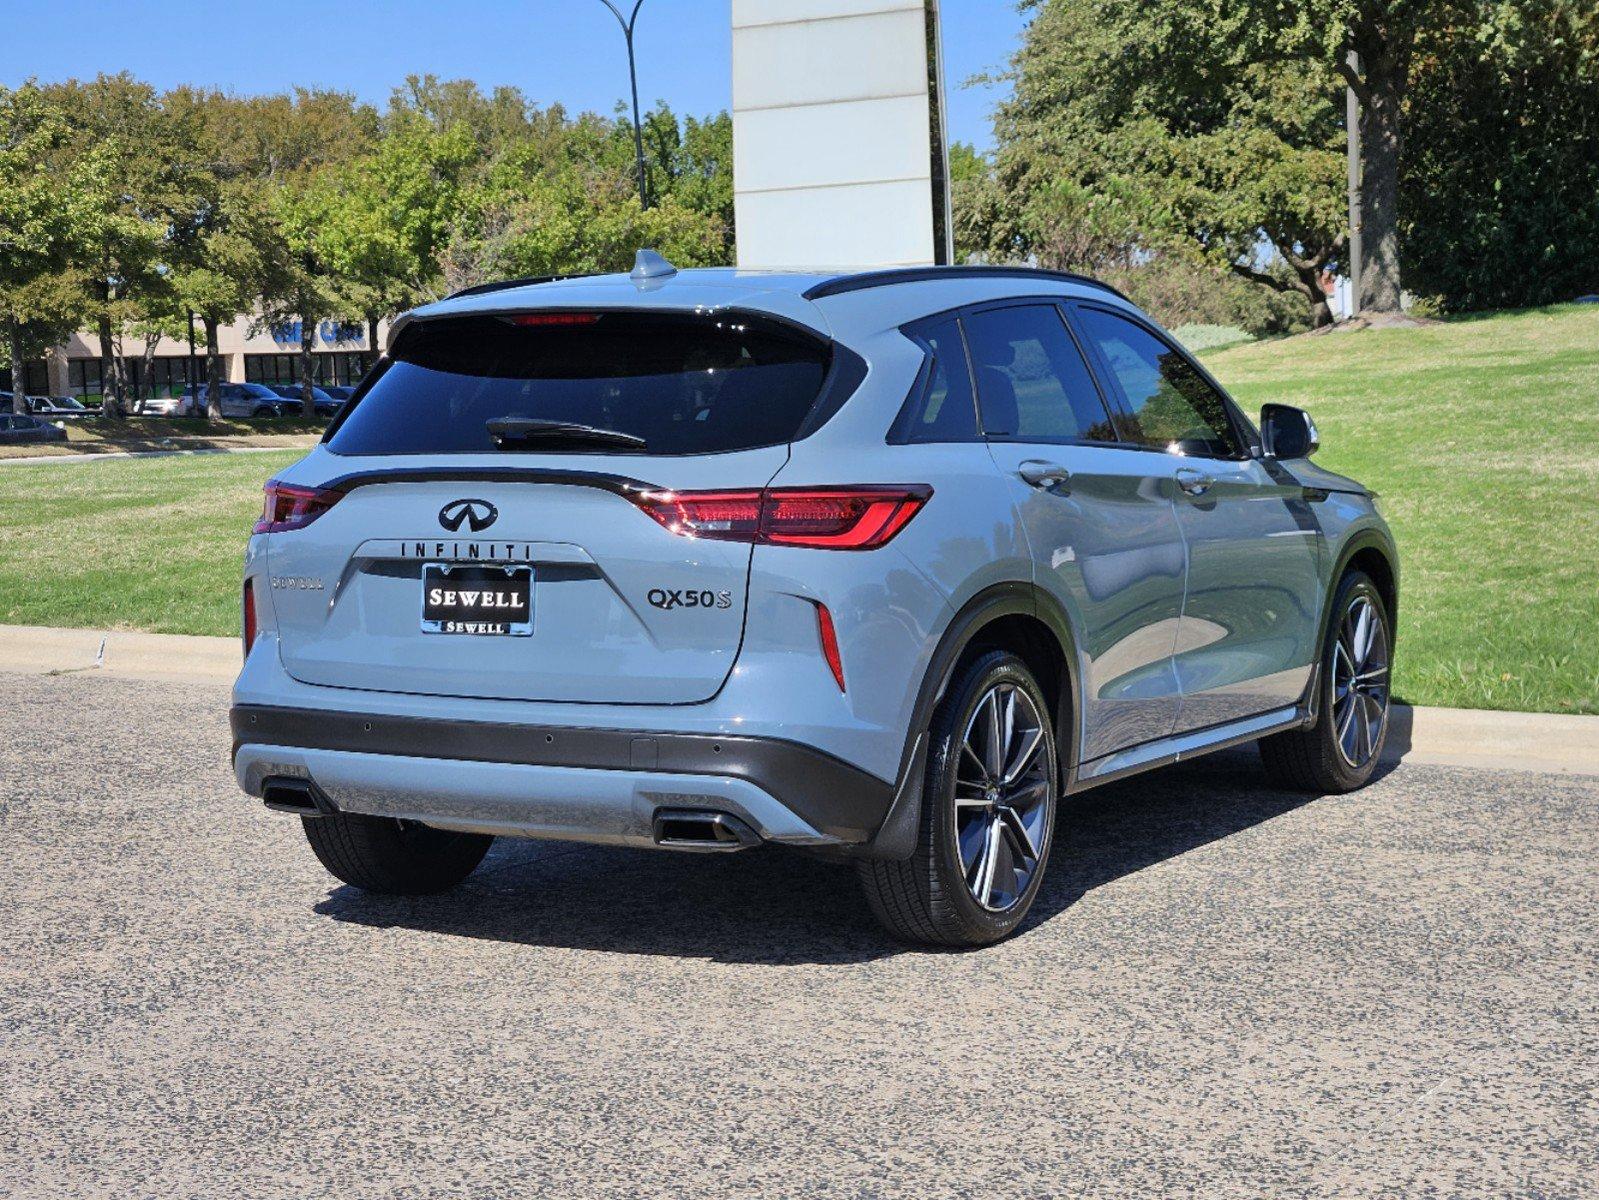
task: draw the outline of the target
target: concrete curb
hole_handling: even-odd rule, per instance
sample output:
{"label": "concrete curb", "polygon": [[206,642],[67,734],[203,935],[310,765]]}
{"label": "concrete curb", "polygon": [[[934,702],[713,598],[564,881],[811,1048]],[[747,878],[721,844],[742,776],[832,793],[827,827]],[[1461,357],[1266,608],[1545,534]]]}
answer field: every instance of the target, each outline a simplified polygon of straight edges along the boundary
{"label": "concrete curb", "polygon": [[40,674],[86,673],[120,677],[199,682],[231,683],[238,673],[243,656],[239,639],[231,638],[8,625],[0,625],[0,671]]}
{"label": "concrete curb", "polygon": [[[1599,716],[1587,716],[1395,706],[1384,761],[1599,776]],[[0,625],[0,671],[33,674],[83,674],[122,678],[230,684],[238,673],[242,653],[238,639],[8,625]]]}

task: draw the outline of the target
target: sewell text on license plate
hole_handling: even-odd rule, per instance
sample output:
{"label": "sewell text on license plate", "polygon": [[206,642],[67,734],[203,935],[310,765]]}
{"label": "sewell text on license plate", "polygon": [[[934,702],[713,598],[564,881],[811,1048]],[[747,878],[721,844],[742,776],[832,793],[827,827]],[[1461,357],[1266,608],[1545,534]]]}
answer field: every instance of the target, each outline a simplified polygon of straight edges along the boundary
{"label": "sewell text on license plate", "polygon": [[476,635],[526,636],[532,633],[533,573],[531,566],[498,564],[428,563],[423,566],[421,630],[426,633]]}

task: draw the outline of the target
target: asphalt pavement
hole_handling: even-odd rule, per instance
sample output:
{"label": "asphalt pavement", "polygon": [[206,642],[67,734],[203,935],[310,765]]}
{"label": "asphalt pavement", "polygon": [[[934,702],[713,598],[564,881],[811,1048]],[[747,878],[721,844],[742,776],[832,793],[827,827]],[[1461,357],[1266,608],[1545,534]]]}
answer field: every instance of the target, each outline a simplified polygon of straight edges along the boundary
{"label": "asphalt pavement", "polygon": [[84,674],[0,675],[0,1164],[0,1197],[1265,1196],[1593,1196],[1599,1173],[1599,779],[1400,764],[1358,795],[1312,799],[1268,790],[1252,751],[1237,751],[1082,795],[1063,812],[1048,880],[1023,933],[999,947],[964,954],[905,951],[877,932],[846,869],[776,850],[717,857],[502,841],[464,887],[441,899],[378,899],[338,885],[315,863],[297,825],[239,794],[229,772],[225,687]]}

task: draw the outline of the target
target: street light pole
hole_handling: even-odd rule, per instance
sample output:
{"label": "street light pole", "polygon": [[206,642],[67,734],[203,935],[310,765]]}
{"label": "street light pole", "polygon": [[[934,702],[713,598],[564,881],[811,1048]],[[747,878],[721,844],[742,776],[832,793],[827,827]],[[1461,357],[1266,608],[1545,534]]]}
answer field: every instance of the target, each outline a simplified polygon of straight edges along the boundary
{"label": "street light pole", "polygon": [[[1361,309],[1361,271],[1363,254],[1361,169],[1360,102],[1354,87],[1349,86],[1346,95],[1346,123],[1349,229],[1349,246],[1350,317],[1359,316]],[[1360,70],[1360,59],[1357,51],[1349,50],[1347,60],[1350,72],[1358,78]]]}
{"label": "street light pole", "polygon": [[649,203],[646,188],[646,173],[641,131],[634,45],[634,28],[643,0],[635,0],[630,14],[624,18],[621,10],[613,0],[601,0],[616,18],[624,34],[628,58],[631,91],[638,188],[642,208],[648,209]]}

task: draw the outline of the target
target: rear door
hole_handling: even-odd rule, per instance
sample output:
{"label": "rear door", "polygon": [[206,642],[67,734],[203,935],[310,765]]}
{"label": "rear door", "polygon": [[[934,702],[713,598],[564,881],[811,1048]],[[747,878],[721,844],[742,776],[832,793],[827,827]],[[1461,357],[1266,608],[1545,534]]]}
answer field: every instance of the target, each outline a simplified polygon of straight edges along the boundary
{"label": "rear door", "polygon": [[378,380],[336,424],[324,448],[308,461],[340,497],[313,524],[269,537],[269,562],[284,665],[292,676],[310,683],[438,695],[608,703],[693,703],[713,697],[733,667],[742,635],[751,545],[686,535],[643,500],[683,490],[737,491],[764,487],[787,459],[787,447],[822,390],[831,358],[827,345],[751,317],[734,322],[706,316],[603,313],[584,323],[520,324],[529,314],[433,320],[410,327]]}
{"label": "rear door", "polygon": [[1281,471],[1276,478],[1253,456],[1225,398],[1179,348],[1148,324],[1086,302],[1075,307],[1075,317],[1122,409],[1119,417],[1129,436],[1147,447],[1176,485],[1176,510],[1188,552],[1187,587],[1174,663],[1183,697],[1176,730],[1183,733],[1295,704],[1303,696],[1314,659],[1317,618],[1321,597],[1322,534],[1302,487]]}
{"label": "rear door", "polygon": [[1037,582],[1058,598],[1075,620],[1082,685],[1081,758],[1085,761],[1170,734],[1177,714],[1179,693],[1171,659],[1184,596],[1184,554],[1173,502],[1174,483],[1155,456],[1119,445],[1109,411],[1057,304],[1040,300],[977,308],[962,317],[978,394],[981,422],[994,460],[1006,479],[1031,546]]}

